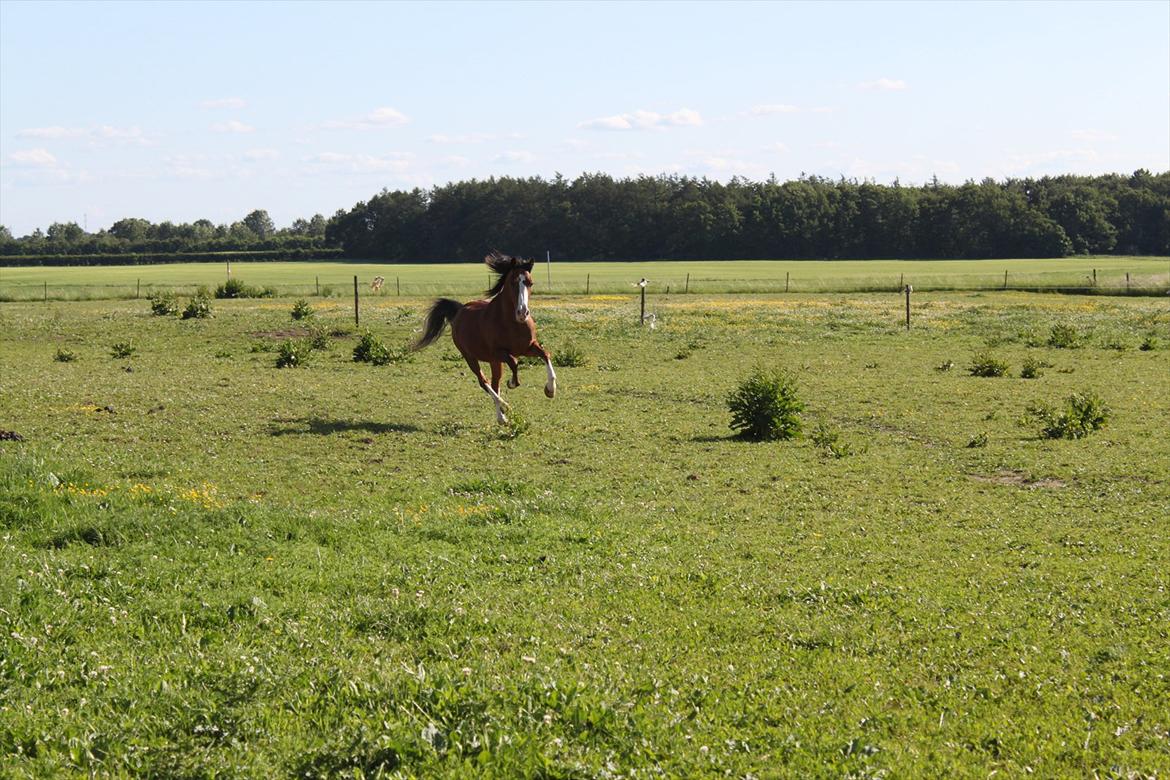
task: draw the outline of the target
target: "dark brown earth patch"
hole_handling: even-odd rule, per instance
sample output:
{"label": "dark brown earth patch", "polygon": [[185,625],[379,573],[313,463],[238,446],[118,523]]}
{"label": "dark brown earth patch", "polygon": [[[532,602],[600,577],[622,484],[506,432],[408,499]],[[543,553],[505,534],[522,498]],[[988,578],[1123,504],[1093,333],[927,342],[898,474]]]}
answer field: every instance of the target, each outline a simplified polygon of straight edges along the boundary
{"label": "dark brown earth patch", "polygon": [[1031,489],[1058,489],[1066,486],[1065,482],[1057,478],[1049,477],[1038,479],[1032,479],[1023,471],[1011,469],[1004,469],[990,475],[976,474],[968,474],[969,479],[979,482],[992,484],[1011,485]]}

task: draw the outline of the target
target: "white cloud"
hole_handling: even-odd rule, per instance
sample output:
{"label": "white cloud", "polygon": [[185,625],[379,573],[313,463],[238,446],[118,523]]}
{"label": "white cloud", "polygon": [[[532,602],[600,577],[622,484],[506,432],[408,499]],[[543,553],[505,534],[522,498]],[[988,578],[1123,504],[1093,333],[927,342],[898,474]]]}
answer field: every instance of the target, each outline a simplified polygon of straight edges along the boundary
{"label": "white cloud", "polygon": [[238,134],[254,132],[255,128],[245,123],[235,120],[227,120],[229,121],[212,124],[209,128],[215,132],[224,133],[233,133]]}
{"label": "white cloud", "polygon": [[440,160],[441,164],[454,167],[465,167],[470,165],[471,161],[469,158],[459,155],[449,155]]}
{"label": "white cloud", "polygon": [[265,148],[253,149],[244,152],[243,157],[248,160],[254,161],[273,160],[280,158],[280,153],[278,150]]}
{"label": "white cloud", "polygon": [[234,97],[226,97],[228,98],[211,99],[202,101],[199,106],[205,109],[241,109],[247,106],[245,99]]}
{"label": "white cloud", "polygon": [[75,127],[53,126],[37,128],[28,128],[18,132],[16,136],[52,140],[75,139],[88,139],[95,145],[99,142],[105,141],[121,143],[145,145],[149,142],[144,135],[141,129],[135,126],[122,128],[106,125],[87,127]]}
{"label": "white cloud", "polygon": [[395,153],[383,156],[329,152],[324,152],[304,158],[305,162],[309,163],[312,171],[319,172],[342,171],[356,173],[404,172],[410,168],[413,155],[409,153]]}
{"label": "white cloud", "polygon": [[683,126],[699,126],[703,124],[701,114],[691,109],[684,108],[669,114],[662,114],[655,112],[642,110],[616,115],[588,120],[580,123],[577,127],[585,129],[623,131],[641,129],[656,129]]}
{"label": "white cloud", "polygon": [[526,151],[520,151],[510,150],[502,153],[493,158],[493,162],[502,163],[527,163],[535,161],[535,156]]}
{"label": "white cloud", "polygon": [[1114,142],[1120,140],[1118,136],[1109,132],[1091,129],[1085,129],[1081,130],[1074,130],[1070,134],[1074,140],[1082,142]]}
{"label": "white cloud", "polygon": [[896,79],[883,78],[872,81],[864,82],[859,85],[861,89],[881,91],[900,91],[905,90],[909,87],[904,80]]}
{"label": "white cloud", "polygon": [[782,142],[774,142],[769,144],[768,144],[761,147],[761,151],[772,153],[777,153],[784,154],[789,152],[790,150],[788,146]]}
{"label": "white cloud", "polygon": [[57,158],[45,149],[41,148],[18,150],[9,155],[9,160],[18,165],[25,167],[48,168],[56,167],[59,164]]}
{"label": "white cloud", "polygon": [[466,133],[453,135],[443,134],[430,135],[427,140],[432,143],[441,144],[472,144],[500,140],[520,140],[523,136],[517,133],[504,134],[474,133]]}
{"label": "white cloud", "polygon": [[339,129],[362,130],[392,128],[402,126],[410,121],[409,117],[395,109],[390,107],[380,107],[362,117],[338,120],[331,120],[326,122],[321,126],[327,129]]}
{"label": "white cloud", "polygon": [[798,106],[786,104],[760,104],[752,107],[749,112],[753,115],[760,116],[779,114],[799,113],[801,110]]}

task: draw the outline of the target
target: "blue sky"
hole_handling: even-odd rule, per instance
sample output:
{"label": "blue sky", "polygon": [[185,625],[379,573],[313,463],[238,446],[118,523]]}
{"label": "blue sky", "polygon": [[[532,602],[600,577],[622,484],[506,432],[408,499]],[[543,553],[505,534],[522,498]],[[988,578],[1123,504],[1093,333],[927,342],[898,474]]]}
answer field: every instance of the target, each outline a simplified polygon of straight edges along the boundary
{"label": "blue sky", "polygon": [[817,175],[910,183],[1082,173],[1170,170],[1170,3],[880,3],[306,3],[35,3],[0,0],[0,221],[19,236],[56,221],[75,221],[96,231],[127,215],[159,220],[232,222],[255,208],[266,208],[280,227],[315,213],[330,215],[385,188],[423,187],[459,179],[604,171],[616,176],[675,173],[715,178]]}

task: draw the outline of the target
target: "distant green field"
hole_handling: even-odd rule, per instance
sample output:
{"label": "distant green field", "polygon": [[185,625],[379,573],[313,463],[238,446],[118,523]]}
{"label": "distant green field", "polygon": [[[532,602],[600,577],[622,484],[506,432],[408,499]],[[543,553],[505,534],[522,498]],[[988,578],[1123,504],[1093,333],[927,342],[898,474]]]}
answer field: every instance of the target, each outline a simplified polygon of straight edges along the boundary
{"label": "distant green field", "polygon": [[[641,277],[650,280],[650,293],[749,293],[857,291],[894,289],[906,282],[919,289],[996,290],[1005,285],[1012,289],[1044,287],[1092,287],[1095,269],[1097,290],[1115,290],[1131,288],[1170,288],[1170,257],[1082,257],[1055,259],[909,261],[899,260],[841,261],[687,261],[563,263],[539,264],[536,273],[537,291],[565,294],[631,292]],[[365,293],[374,277],[383,276],[387,282],[380,295],[473,295],[488,284],[488,271],[479,263],[433,265],[319,262],[233,263],[231,275],[253,285],[274,287],[279,295],[351,295],[354,275]],[[0,268],[0,300],[131,298],[164,288],[188,293],[201,285],[212,287],[228,277],[225,264],[194,263],[139,266],[32,267]]]}

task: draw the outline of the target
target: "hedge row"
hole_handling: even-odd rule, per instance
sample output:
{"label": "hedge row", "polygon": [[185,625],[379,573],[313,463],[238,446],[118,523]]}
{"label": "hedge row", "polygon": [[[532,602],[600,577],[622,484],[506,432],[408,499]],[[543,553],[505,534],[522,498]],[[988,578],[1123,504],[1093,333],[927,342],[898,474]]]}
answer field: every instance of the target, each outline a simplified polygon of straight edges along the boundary
{"label": "hedge row", "polygon": [[0,266],[6,267],[27,266],[91,266],[114,265],[144,265],[170,263],[208,263],[233,261],[244,262],[308,261],[312,260],[325,261],[340,260],[343,256],[342,249],[277,249],[279,250],[167,253],[81,254],[44,255],[18,255],[0,256]]}

